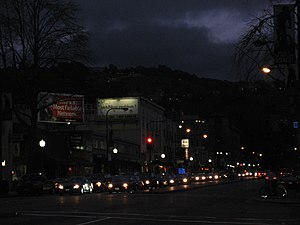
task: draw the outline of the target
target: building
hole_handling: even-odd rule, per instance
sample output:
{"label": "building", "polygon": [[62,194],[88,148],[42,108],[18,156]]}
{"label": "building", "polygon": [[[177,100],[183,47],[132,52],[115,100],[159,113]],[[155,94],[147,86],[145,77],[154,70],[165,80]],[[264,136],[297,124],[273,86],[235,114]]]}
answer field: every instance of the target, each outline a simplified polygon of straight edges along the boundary
{"label": "building", "polygon": [[[123,172],[146,171],[160,172],[159,166],[163,167],[162,162],[166,165],[174,165],[176,133],[175,124],[171,119],[166,117],[164,108],[143,97],[126,97],[122,98],[117,98],[97,99],[96,104],[86,105],[86,124],[77,128],[77,130],[90,130],[93,134],[93,157],[96,164],[97,171],[102,172],[110,172]],[[151,151],[147,150],[146,138],[150,136],[153,138],[153,143],[154,147]],[[166,157],[164,159],[160,158],[163,153]],[[112,152],[117,149],[117,154]]]}
{"label": "building", "polygon": [[179,124],[180,131],[179,135],[182,143],[178,150],[177,159],[178,167],[182,167],[189,172],[200,172],[201,170],[218,171],[224,171],[229,165],[233,166],[238,160],[240,156],[240,135],[238,129],[231,124],[229,118],[223,115],[211,115],[207,116],[191,115],[183,115]]}

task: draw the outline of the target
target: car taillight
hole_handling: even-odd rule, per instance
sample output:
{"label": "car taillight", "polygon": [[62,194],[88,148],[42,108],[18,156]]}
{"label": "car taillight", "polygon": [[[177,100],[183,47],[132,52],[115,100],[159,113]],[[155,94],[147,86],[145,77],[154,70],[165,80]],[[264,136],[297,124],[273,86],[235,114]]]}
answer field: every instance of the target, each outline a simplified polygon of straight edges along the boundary
{"label": "car taillight", "polygon": [[271,179],[267,176],[264,178],[267,180]]}

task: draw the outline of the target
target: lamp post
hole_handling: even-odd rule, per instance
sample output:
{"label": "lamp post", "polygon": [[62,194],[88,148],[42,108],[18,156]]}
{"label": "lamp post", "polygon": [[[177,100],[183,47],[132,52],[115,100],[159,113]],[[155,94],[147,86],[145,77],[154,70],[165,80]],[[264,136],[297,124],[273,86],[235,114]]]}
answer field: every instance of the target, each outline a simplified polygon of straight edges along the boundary
{"label": "lamp post", "polygon": [[126,111],[129,109],[125,107],[111,107],[113,108],[109,108],[106,112],[106,118],[105,116],[106,120],[106,157],[107,161],[111,161],[109,157],[109,134],[108,121],[109,123],[108,116],[110,111],[113,110],[121,110]]}
{"label": "lamp post", "polygon": [[[43,151],[39,154],[41,154],[41,165],[42,169],[41,167],[42,172],[46,172],[44,171],[45,169],[44,170],[45,165],[45,161],[44,163],[45,159],[44,153]],[[45,148],[46,144],[46,141],[43,139],[42,138],[39,142],[39,146],[41,149]]]}

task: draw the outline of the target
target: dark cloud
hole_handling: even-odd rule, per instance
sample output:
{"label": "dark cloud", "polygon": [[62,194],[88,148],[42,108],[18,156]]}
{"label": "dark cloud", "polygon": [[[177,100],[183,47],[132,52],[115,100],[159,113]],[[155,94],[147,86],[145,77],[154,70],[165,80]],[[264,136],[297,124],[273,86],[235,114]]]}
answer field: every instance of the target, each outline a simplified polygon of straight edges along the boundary
{"label": "dark cloud", "polygon": [[235,75],[232,70],[232,60],[233,46],[241,34],[247,30],[247,24],[250,19],[262,12],[269,4],[269,0],[150,0],[76,0],[80,7],[80,17],[82,22],[91,34],[90,46],[94,53],[94,66],[105,66],[113,64],[121,68],[125,67],[146,66],[156,66],[160,64],[165,65],[173,69],[179,69],[203,77],[219,79],[235,80]]}

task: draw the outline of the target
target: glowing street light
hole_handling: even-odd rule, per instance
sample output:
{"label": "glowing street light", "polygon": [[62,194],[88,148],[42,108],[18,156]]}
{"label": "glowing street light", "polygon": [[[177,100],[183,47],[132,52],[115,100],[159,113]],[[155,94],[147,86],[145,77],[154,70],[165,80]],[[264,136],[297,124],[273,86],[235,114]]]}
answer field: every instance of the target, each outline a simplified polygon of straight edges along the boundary
{"label": "glowing street light", "polygon": [[265,67],[262,68],[261,71],[266,74],[269,74],[271,71],[271,69],[265,66]]}
{"label": "glowing street light", "polygon": [[114,154],[117,154],[118,153],[118,149],[116,148],[114,148],[113,151]]}
{"label": "glowing street light", "polygon": [[39,142],[39,146],[42,148],[44,148],[46,145],[45,139],[44,141],[42,138]]}

